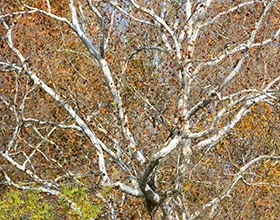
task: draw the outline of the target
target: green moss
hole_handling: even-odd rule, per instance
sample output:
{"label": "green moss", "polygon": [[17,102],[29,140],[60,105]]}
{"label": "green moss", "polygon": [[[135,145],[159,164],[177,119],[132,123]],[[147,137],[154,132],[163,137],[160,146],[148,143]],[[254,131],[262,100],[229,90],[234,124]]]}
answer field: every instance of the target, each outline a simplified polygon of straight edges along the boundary
{"label": "green moss", "polygon": [[102,191],[101,193],[104,198],[108,193],[109,195],[109,193],[111,189],[111,187],[107,186],[105,186]]}
{"label": "green moss", "polygon": [[38,219],[51,219],[54,217],[53,212],[51,212],[52,207],[45,201],[39,192],[33,191],[22,191],[15,189],[9,189],[1,196],[0,205],[0,219],[17,219],[21,218]]}
{"label": "green moss", "polygon": [[69,210],[68,214],[71,215],[75,214],[78,219],[88,219],[97,217],[100,211],[100,204],[93,204],[93,203],[89,201],[88,194],[88,190],[84,187],[77,185],[73,185],[67,184],[69,185],[64,185],[62,188],[60,199],[60,203],[66,205],[67,205],[66,200],[66,198],[70,199],[71,201],[75,203],[76,207],[80,209],[82,216],[81,216],[79,212],[74,210]]}
{"label": "green moss", "polygon": [[[90,198],[91,193],[88,189],[77,182],[78,183],[72,184],[65,184],[61,186],[61,195],[57,197],[50,196],[44,193],[41,193],[37,191],[24,191],[16,189],[11,187],[7,187],[0,195],[0,220],[13,219],[59,219],[85,219],[96,218],[100,212],[101,204],[100,200],[92,198]],[[104,196],[108,194],[110,190],[110,187],[105,187],[101,193]],[[69,201],[73,201],[72,208]],[[77,209],[78,210],[73,209],[74,203]],[[95,200],[94,204],[91,200]]]}

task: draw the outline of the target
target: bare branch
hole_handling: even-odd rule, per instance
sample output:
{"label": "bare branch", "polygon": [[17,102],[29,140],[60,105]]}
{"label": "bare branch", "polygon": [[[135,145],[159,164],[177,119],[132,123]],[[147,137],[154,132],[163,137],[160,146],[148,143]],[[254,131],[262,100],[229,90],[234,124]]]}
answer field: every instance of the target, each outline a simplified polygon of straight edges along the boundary
{"label": "bare branch", "polygon": [[62,105],[69,114],[85,133],[88,136],[95,147],[97,151],[97,153],[99,157],[99,165],[100,171],[102,174],[103,182],[107,182],[108,178],[108,176],[106,170],[104,157],[102,149],[99,144],[98,139],[93,131],[91,131],[84,121],[78,116],[72,107],[65,102],[62,98],[62,97],[57,94],[30,70],[25,62],[25,58],[23,56],[20,51],[13,46],[12,35],[12,29],[11,27],[8,31],[7,36],[8,40],[8,44],[11,50],[14,51],[20,60],[22,64],[22,68],[20,69],[24,70],[27,75],[33,80],[34,84],[38,85],[39,86],[48,94],[53,98],[60,104]]}
{"label": "bare branch", "polygon": [[113,183],[112,186],[114,188],[118,189],[123,192],[128,194],[131,195],[138,197],[143,197],[143,193],[139,190],[132,188],[120,182],[115,182],[117,183]]}
{"label": "bare branch", "polygon": [[180,61],[182,57],[180,49],[180,45],[177,39],[175,34],[167,24],[164,20],[154,13],[154,11],[147,9],[143,7],[136,3],[136,1],[132,0],[130,0],[131,3],[135,8],[144,12],[150,16],[162,26],[165,28],[165,29],[171,36],[175,45],[176,51],[177,56]]}
{"label": "bare branch", "polygon": [[102,57],[99,52],[95,49],[90,41],[86,36],[83,30],[82,30],[78,20],[78,17],[75,6],[74,5],[73,0],[69,0],[69,8],[71,13],[72,19],[72,23],[73,24],[69,25],[76,33],[83,42],[88,49],[91,54],[99,61]]}
{"label": "bare branch", "polygon": [[31,14],[37,12],[37,10],[33,9],[34,10],[26,11],[22,11],[10,13],[8,14],[0,15],[0,19],[2,19],[8,17],[13,17],[19,15]]}
{"label": "bare branch", "polygon": [[87,0],[88,4],[89,4],[90,8],[97,16],[99,20],[100,26],[100,52],[101,58],[104,58],[105,54],[105,24],[104,19],[101,14],[98,10],[97,8],[92,5],[92,1],[91,0]]}
{"label": "bare branch", "polygon": [[42,182],[41,181],[43,180],[40,177],[35,174],[30,170],[28,169],[23,165],[21,165],[15,161],[15,160],[10,157],[8,151],[2,152],[0,150],[0,155],[4,158],[12,165],[18,169],[24,172],[31,177],[36,181]]}
{"label": "bare branch", "polygon": [[50,125],[63,129],[72,129],[80,131],[82,131],[82,129],[80,127],[73,124],[74,125],[70,125],[60,124],[56,122],[50,121],[42,121],[38,119],[30,118],[23,118],[23,121],[26,122],[33,122],[37,123],[41,125],[46,125],[46,124]]}
{"label": "bare branch", "polygon": [[247,1],[249,2],[244,2],[239,4],[234,7],[220,13],[219,13],[213,18],[207,21],[200,25],[202,26],[199,27],[202,27],[212,24],[218,20],[219,19],[223,17],[223,16],[233,12],[237,10],[239,10],[243,7],[254,4],[256,2],[254,1]]}
{"label": "bare branch", "polygon": [[164,146],[160,151],[153,155],[148,165],[143,172],[140,179],[139,185],[146,198],[147,198],[154,203],[157,204],[160,202],[160,198],[147,184],[149,177],[153,171],[157,166],[159,164],[159,160],[165,157],[171,153],[179,144],[182,138],[181,135],[175,134],[174,133],[175,136],[166,142]]}
{"label": "bare branch", "polygon": [[125,15],[138,22],[148,25],[154,26],[154,24],[150,22],[143,20],[137,18],[133,16],[120,7],[118,4],[112,1],[110,1],[111,6],[112,5],[120,11]]}
{"label": "bare branch", "polygon": [[45,11],[37,8],[31,7],[25,4],[24,5],[25,7],[29,9],[30,9],[35,12],[39,12],[52,18],[56,20],[64,22],[72,28],[72,26],[71,22],[66,19],[67,18],[57,16],[57,15],[51,13],[50,11],[48,12]]}
{"label": "bare branch", "polygon": [[[231,183],[230,183],[228,187],[226,187],[220,195],[209,202],[203,206],[202,210],[203,210],[209,207],[212,207],[209,217],[210,219],[214,217],[217,212],[217,208],[220,202],[226,198],[226,197],[230,197],[230,195],[235,186],[240,179],[242,179],[242,176],[244,172],[252,166],[260,161],[265,159],[274,160],[280,160],[280,156],[276,156],[262,155],[252,160],[239,169],[239,172],[235,174],[235,176]],[[193,220],[194,219],[200,215],[201,211],[198,211],[191,215],[191,216],[189,219]]]}

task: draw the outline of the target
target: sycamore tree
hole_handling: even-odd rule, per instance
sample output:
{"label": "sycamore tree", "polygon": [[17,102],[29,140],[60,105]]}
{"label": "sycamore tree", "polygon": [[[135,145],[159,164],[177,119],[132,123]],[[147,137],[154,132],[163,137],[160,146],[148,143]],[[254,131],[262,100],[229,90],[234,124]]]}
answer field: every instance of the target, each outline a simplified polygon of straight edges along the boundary
{"label": "sycamore tree", "polygon": [[[1,127],[0,164],[1,216],[8,216],[17,213],[15,218],[21,217],[53,219],[88,219],[92,218],[129,219],[260,219],[270,215],[272,219],[279,219],[279,189],[280,185],[279,160],[279,135],[280,59],[279,48],[280,28],[279,23],[280,5],[277,0],[250,1],[232,0],[168,0],[164,1],[128,0],[64,0],[60,1],[44,0],[5,0],[0,2],[0,87]],[[19,203],[20,207],[14,207],[12,203]]]}

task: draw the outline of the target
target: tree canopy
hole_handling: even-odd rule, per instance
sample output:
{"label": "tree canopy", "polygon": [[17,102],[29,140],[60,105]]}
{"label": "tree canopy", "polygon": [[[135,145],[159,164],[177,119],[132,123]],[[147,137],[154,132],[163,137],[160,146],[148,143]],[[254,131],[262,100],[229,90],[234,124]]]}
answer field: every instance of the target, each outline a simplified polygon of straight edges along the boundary
{"label": "tree canopy", "polygon": [[231,1],[213,0],[196,1],[190,0],[137,0],[34,0],[5,0],[0,3],[0,193],[0,217],[41,219],[247,219],[280,218],[280,164],[279,132],[280,76],[280,40],[280,3],[276,0]]}

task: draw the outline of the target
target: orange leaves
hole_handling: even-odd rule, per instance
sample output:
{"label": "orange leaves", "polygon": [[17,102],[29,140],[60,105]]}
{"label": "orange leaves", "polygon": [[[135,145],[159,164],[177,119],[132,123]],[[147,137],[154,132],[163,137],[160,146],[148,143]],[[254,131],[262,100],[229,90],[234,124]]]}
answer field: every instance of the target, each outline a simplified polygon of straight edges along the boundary
{"label": "orange leaves", "polygon": [[[255,135],[257,136],[261,135],[265,128],[265,130],[266,130],[269,123],[269,114],[271,114],[270,106],[266,103],[261,103],[256,106],[253,106],[249,109],[251,109],[251,113],[244,117],[244,119],[240,122],[238,127],[236,129],[240,130],[244,132],[251,131],[255,131]],[[258,112],[260,105],[265,111],[262,113]],[[263,126],[258,126],[261,124]]]}
{"label": "orange leaves", "polygon": [[[267,171],[266,175],[264,179],[264,182],[273,183],[279,185],[280,183],[280,163],[277,161],[273,161],[269,160],[269,161],[264,162],[263,166]],[[273,188],[272,186],[271,188]]]}
{"label": "orange leaves", "polygon": [[[159,150],[163,148],[170,131],[178,117],[181,124],[188,123],[178,108],[178,100],[186,94],[186,112],[208,95],[209,89],[218,88],[223,79],[231,73],[237,62],[245,54],[241,51],[231,56],[224,55],[224,46],[228,41],[235,40],[237,46],[246,42],[254,28],[255,22],[262,10],[262,4],[254,4],[246,6],[246,11],[241,8],[232,13],[226,13],[213,24],[202,27],[197,34],[198,38],[194,35],[196,24],[188,25],[185,13],[177,13],[181,8],[177,1],[167,1],[166,21],[173,30],[175,20],[180,21],[173,37],[179,37],[185,31],[184,39],[179,44],[184,59],[179,59],[175,56],[173,40],[170,34],[157,25],[142,25],[115,9],[103,11],[109,8],[109,2],[99,1],[91,1],[105,18],[106,57],[112,76],[122,99],[122,106],[129,121],[124,124],[125,129],[130,129],[136,143],[134,150],[142,150],[148,161]],[[105,166],[112,181],[120,181],[134,187],[129,180],[131,174],[138,180],[145,167],[137,166],[127,148],[132,142],[125,139],[121,125],[120,115],[105,81],[99,65],[73,31],[66,25],[36,13],[22,16],[15,27],[13,36],[15,43],[26,56],[33,54],[28,64],[35,73],[58,94],[64,97],[65,101],[87,123],[97,136],[118,158],[110,157],[110,151],[104,151]],[[181,183],[187,198],[186,205],[192,213],[212,199],[220,196],[220,192],[226,188],[234,176],[226,175],[235,173],[242,164],[261,154],[278,153],[278,148],[276,125],[276,114],[265,102],[252,107],[250,113],[240,121],[236,128],[216,146],[203,151],[194,151],[189,163],[185,164],[180,145],[165,158],[161,160],[158,168],[160,191],[165,192],[172,190],[177,182],[179,167],[188,167]],[[4,73],[4,84],[9,86],[0,89],[9,100],[15,100],[16,84],[20,87],[16,102],[19,107],[26,94],[24,110],[17,109],[19,117],[32,117],[53,123],[22,123],[17,138],[25,139],[17,145],[25,142],[39,147],[49,160],[44,159],[38,150],[31,160],[37,173],[52,179],[70,173],[80,174],[84,177],[75,179],[91,187],[96,185],[100,179],[98,160],[91,140],[84,132],[71,129],[63,129],[53,124],[62,122],[64,127],[75,123],[64,109],[42,90],[34,87],[26,77],[17,81],[7,73]],[[270,51],[266,46],[259,49],[251,48],[238,77],[234,79],[232,84],[221,91],[223,97],[247,88],[261,91],[262,86],[278,74],[275,43]],[[85,1],[75,3],[81,23],[90,43],[99,50],[100,40],[98,20]],[[230,103],[215,97],[211,103],[197,112],[189,123],[193,132],[200,132],[211,126],[214,115]],[[237,210],[244,210],[239,207],[241,197],[243,207],[253,189],[241,184],[237,186],[236,195],[229,201],[223,201],[222,205],[235,220]],[[253,167],[251,172],[261,176],[260,180],[266,182],[273,181],[278,184],[279,166],[273,163],[263,163]],[[142,202],[129,196],[121,207],[120,220],[135,215],[137,219],[145,212]],[[243,1],[218,1],[211,5],[202,23],[207,21],[219,13]],[[1,119],[1,125],[6,123],[3,134],[11,139],[16,121],[8,107],[4,111],[6,121]],[[272,36],[278,26],[277,17],[273,17],[271,22],[267,22],[261,30],[256,41]],[[51,1],[52,12],[71,20],[67,0],[57,2]],[[234,116],[239,108],[228,110],[217,125],[218,129],[226,125]],[[16,63],[20,63],[15,56],[10,54],[7,45],[3,40],[0,56],[5,55],[4,59]],[[142,12],[126,5],[124,10],[141,19],[152,20]],[[162,13],[162,1],[149,1],[148,7],[156,13]],[[264,186],[256,188],[265,200],[270,200],[265,193],[272,193],[270,188]],[[122,199],[117,190],[110,193],[110,199],[118,202]],[[28,1],[32,5],[47,9],[45,1]],[[189,141],[192,145],[220,131],[215,131],[203,137]],[[163,33],[169,41],[171,52],[166,52],[166,46],[162,41]],[[25,145],[20,150],[28,153],[36,148]],[[221,208],[218,219],[226,219]],[[42,134],[43,138],[34,131],[35,126]],[[74,181],[70,175],[62,181]],[[123,7],[126,3],[119,1],[119,7]],[[138,3],[145,6],[145,0]],[[266,206],[272,208],[272,201]],[[58,161],[61,165],[56,164],[53,160]],[[182,76],[185,70],[188,75]],[[137,49],[147,47],[141,51]],[[123,165],[118,166],[120,160]]]}

